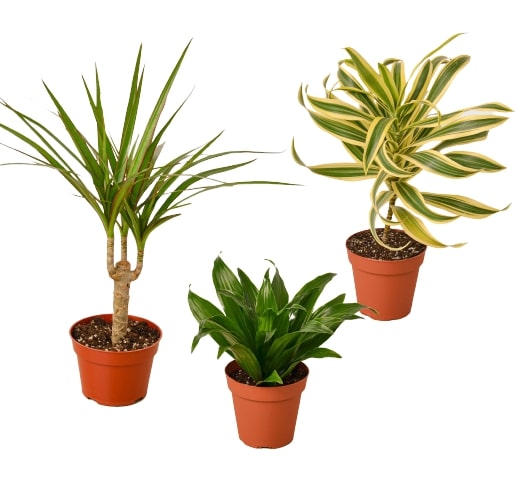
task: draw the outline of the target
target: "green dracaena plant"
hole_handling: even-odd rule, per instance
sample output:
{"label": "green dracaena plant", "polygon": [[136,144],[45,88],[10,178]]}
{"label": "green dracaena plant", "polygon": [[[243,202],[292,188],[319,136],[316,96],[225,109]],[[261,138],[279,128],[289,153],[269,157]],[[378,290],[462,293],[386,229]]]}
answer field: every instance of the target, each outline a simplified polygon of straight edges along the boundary
{"label": "green dracaena plant", "polygon": [[[45,89],[57,111],[57,115],[67,134],[65,140],[48,127],[2,100],[0,104],[16,116],[28,132],[0,123],[0,127],[31,148],[31,152],[21,151],[33,164],[51,168],[59,173],[93,209],[103,226],[107,239],[107,270],[114,283],[112,342],[116,345],[125,335],[128,321],[129,289],[131,282],[138,278],[142,270],[146,243],[151,233],[165,223],[180,215],[180,211],[195,196],[214,189],[242,184],[277,184],[273,182],[257,181],[226,182],[220,179],[220,175],[247,165],[256,159],[239,162],[217,162],[228,156],[255,153],[251,151],[238,151],[210,152],[221,133],[199,146],[161,164],[158,160],[162,149],[164,136],[186,100],[159,127],[159,122],[170,92],[191,42],[189,42],[182,52],[168,78],[142,131],[135,135],[142,89],[144,72],[141,66],[142,46],[140,46],[135,63],[120,141],[116,144],[106,127],[100,82],[97,67],[95,73],[95,89],[91,90],[83,78],[84,87],[97,133],[95,142],[90,142],[79,129],[49,87],[44,83]],[[127,258],[127,249],[129,233],[134,237],[137,253],[134,269]],[[120,257],[115,263],[115,238],[120,237]],[[18,151],[14,146],[7,146]]]}
{"label": "green dracaena plant", "polygon": [[201,338],[210,335],[218,345],[218,359],[224,352],[233,357],[258,385],[264,384],[271,385],[283,383],[283,378],[289,374],[297,364],[309,358],[340,357],[338,353],[322,346],[335,332],[343,321],[358,318],[357,313],[364,307],[356,303],[344,303],[345,294],[339,295],[320,306],[316,304],[325,287],[336,276],[332,272],[321,275],[304,284],[294,297],[290,298],[283,280],[277,268],[267,270],[258,288],[242,269],[237,269],[237,276],[226,264],[219,255],[214,262],[212,273],[213,282],[220,307],[189,290],[188,299],[191,312],[199,324],[199,330],[192,343],[193,352]]}
{"label": "green dracaena plant", "polygon": [[[411,180],[424,171],[452,179],[465,178],[481,172],[495,172],[505,169],[503,165],[480,153],[468,151],[466,145],[487,139],[489,131],[505,122],[507,118],[504,114],[513,110],[499,102],[486,103],[445,113],[437,106],[457,75],[471,61],[469,56],[463,54],[451,59],[436,53],[461,34],[456,34],[425,56],[415,67],[407,80],[403,61],[395,58],[386,59],[375,70],[359,52],[352,48],[345,48],[349,58],[340,60],[335,83],[327,76],[323,82],[324,98],[308,94],[308,87],[300,86],[298,98],[317,126],[342,142],[352,161],[308,166],[302,161],[292,141],[292,155],[298,164],[319,175],[346,181],[373,180],[369,218],[370,229],[375,240],[381,245],[392,249],[386,244],[389,227],[398,226],[414,239],[428,246],[437,247],[449,247],[432,236],[424,220],[437,224],[448,223],[460,217],[477,219],[486,217],[505,209],[497,209],[460,194],[443,194],[421,191],[414,186]],[[382,221],[384,228],[382,239],[377,235],[377,221]],[[455,248],[464,244],[459,243],[450,245]]]}

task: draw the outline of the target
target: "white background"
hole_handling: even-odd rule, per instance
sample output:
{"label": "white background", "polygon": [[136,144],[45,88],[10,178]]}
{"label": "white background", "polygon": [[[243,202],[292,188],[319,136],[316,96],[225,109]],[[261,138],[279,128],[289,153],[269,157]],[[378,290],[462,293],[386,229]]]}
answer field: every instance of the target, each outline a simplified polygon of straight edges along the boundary
{"label": "white background", "polygon": [[[145,71],[143,113],[149,113],[152,101],[188,40],[194,39],[168,105],[171,111],[194,88],[192,96],[169,133],[166,154],[175,154],[200,144],[224,129],[225,133],[215,150],[252,149],[282,153],[262,157],[238,176],[301,183],[302,187],[250,186],[219,191],[198,197],[179,217],[151,236],[143,274],[131,289],[131,313],[151,319],[162,327],[164,335],[154,364],[147,398],[137,405],[121,408],[103,407],[83,397],[68,328],[77,319],[111,310],[112,284],[105,271],[105,237],[95,215],[56,173],[23,166],[0,167],[0,298],[1,338],[0,475],[11,478],[35,476],[106,477],[243,476],[314,476],[371,478],[486,477],[518,478],[522,476],[522,426],[520,274],[520,165],[521,103],[519,65],[520,23],[515,1],[361,2],[322,0],[291,2],[268,0],[261,2],[194,0],[182,2],[93,0],[86,2],[19,0],[0,7],[0,97],[45,122],[51,113],[41,80],[49,85],[77,121],[92,131],[80,76],[92,86],[95,62],[100,72],[109,124],[118,137],[136,52],[142,42]],[[216,359],[216,345],[207,338],[192,355],[189,348],[197,327],[186,302],[188,287],[214,301],[210,275],[213,259],[220,253],[231,268],[241,267],[260,282],[268,258],[276,262],[292,294],[307,280],[325,272],[337,272],[322,301],[344,291],[355,302],[352,276],[343,243],[349,234],[366,227],[370,182],[344,183],[317,177],[294,163],[288,149],[293,136],[305,161],[311,164],[346,159],[337,142],[317,129],[295,97],[301,81],[317,89],[343,56],[343,47],[353,46],[374,64],[390,56],[403,58],[409,68],[453,33],[467,32],[444,51],[449,55],[470,54],[473,60],[457,78],[443,106],[449,110],[490,101],[503,101],[516,111],[506,123],[476,148],[507,166],[504,172],[453,182],[427,177],[423,181],[436,192],[464,193],[498,208],[512,202],[510,210],[481,221],[461,220],[435,232],[444,240],[469,243],[462,249],[430,249],[421,269],[412,314],[402,320],[383,323],[367,319],[346,323],[327,344],[344,358],[308,361],[311,373],[302,399],[294,442],[279,450],[253,450],[238,440],[230,395],[223,372],[228,358]],[[2,147],[1,162],[18,161],[21,157]],[[2,131],[0,142],[11,144],[13,139]],[[0,121],[14,121],[3,110]]]}

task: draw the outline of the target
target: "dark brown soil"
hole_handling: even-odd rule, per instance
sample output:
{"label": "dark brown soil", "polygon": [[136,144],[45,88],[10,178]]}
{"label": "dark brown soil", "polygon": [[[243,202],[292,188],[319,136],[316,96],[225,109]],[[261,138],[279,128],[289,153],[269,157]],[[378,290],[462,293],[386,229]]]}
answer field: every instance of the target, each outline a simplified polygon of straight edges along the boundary
{"label": "dark brown soil", "polygon": [[[372,259],[381,260],[398,260],[407,259],[416,256],[426,250],[426,245],[414,240],[403,231],[396,229],[390,229],[389,231],[387,244],[394,248],[406,246],[404,248],[396,251],[385,248],[375,242],[370,230],[361,231],[349,237],[346,243],[346,247],[352,252],[360,256]],[[379,238],[382,238],[383,230],[385,229],[381,228],[376,230]]]}
{"label": "dark brown soil", "polygon": [[77,325],[72,332],[73,338],[81,344],[95,349],[107,351],[131,351],[145,348],[152,345],[159,340],[160,334],[158,330],[149,326],[146,322],[129,319],[127,333],[123,340],[115,346],[112,346],[111,339],[111,323],[106,321],[102,318],[94,318],[88,323]]}
{"label": "dark brown soil", "polygon": [[[292,372],[283,378],[283,385],[287,385],[298,382],[303,379],[307,376],[308,372],[307,368],[305,366],[297,365]],[[239,369],[229,374],[231,378],[232,378],[238,382],[248,385],[255,386],[255,382],[243,369],[239,368]],[[281,386],[276,384],[277,385],[260,385],[263,386]]]}

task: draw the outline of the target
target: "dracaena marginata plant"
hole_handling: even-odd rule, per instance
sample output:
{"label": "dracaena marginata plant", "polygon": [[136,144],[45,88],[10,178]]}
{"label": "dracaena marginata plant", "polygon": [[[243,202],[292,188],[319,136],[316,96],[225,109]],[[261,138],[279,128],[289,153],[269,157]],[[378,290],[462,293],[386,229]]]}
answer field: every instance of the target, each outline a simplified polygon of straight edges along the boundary
{"label": "dracaena marginata plant", "polygon": [[[139,49],[133,73],[121,136],[119,144],[114,141],[106,126],[99,75],[96,67],[96,82],[94,91],[83,81],[85,91],[97,132],[96,143],[91,143],[79,129],[49,87],[44,83],[45,89],[56,109],[58,117],[67,134],[66,139],[60,139],[59,134],[2,100],[1,104],[22,122],[28,133],[0,123],[0,127],[13,135],[33,151],[28,153],[8,145],[32,160],[29,164],[49,167],[62,175],[95,212],[103,225],[107,239],[107,271],[114,282],[112,340],[115,345],[124,337],[127,329],[130,284],[139,277],[142,270],[146,243],[151,233],[166,222],[180,215],[179,209],[189,204],[189,200],[199,194],[219,188],[243,184],[276,184],[264,181],[225,182],[216,176],[250,164],[253,160],[221,164],[216,162],[221,158],[236,154],[254,153],[250,151],[209,152],[221,133],[202,145],[160,164],[158,160],[163,144],[163,137],[186,100],[159,127],[159,122],[173,84],[189,47],[190,41],[182,52],[167,80],[142,131],[135,135],[144,74],[141,64],[142,45]],[[127,257],[127,243],[130,232],[135,241],[137,255],[133,269]],[[115,238],[120,237],[120,258],[115,262]]]}
{"label": "dracaena marginata plant", "polygon": [[[308,166],[301,160],[292,141],[293,157],[298,164],[317,174],[346,181],[373,180],[369,218],[370,229],[375,240],[384,247],[393,248],[386,244],[388,231],[394,226],[401,228],[412,238],[428,246],[448,247],[429,232],[424,220],[437,224],[448,223],[460,217],[477,219],[486,217],[505,209],[497,209],[460,194],[444,194],[421,191],[411,181],[423,171],[453,179],[465,178],[481,172],[492,173],[506,168],[484,154],[468,151],[467,145],[486,139],[490,130],[504,123],[507,118],[504,114],[513,111],[500,102],[489,102],[447,113],[440,110],[438,105],[457,75],[470,61],[470,56],[462,55],[451,58],[436,53],[461,34],[455,34],[429,53],[416,65],[407,80],[404,62],[396,58],[387,59],[374,69],[364,57],[353,48],[345,48],[348,58],[339,61],[336,81],[332,81],[328,75],[323,82],[324,98],[308,94],[308,87],[300,86],[298,98],[317,126],[342,142],[352,161]],[[384,228],[382,240],[377,234],[377,221],[382,221]],[[450,245],[455,248],[464,244],[459,243]]]}
{"label": "dracaena marginata plant", "polygon": [[224,353],[229,354],[258,385],[282,384],[285,377],[292,372],[298,363],[310,358],[341,357],[338,353],[322,346],[335,332],[343,321],[358,318],[357,313],[364,307],[356,303],[344,303],[345,294],[340,295],[317,307],[315,306],[325,287],[336,276],[332,272],[321,275],[304,284],[294,297],[290,299],[284,281],[272,261],[273,271],[269,268],[264,275],[260,287],[256,286],[243,270],[237,268],[237,276],[225,263],[219,255],[214,262],[212,273],[213,283],[220,307],[201,297],[189,289],[188,300],[191,312],[199,324],[199,330],[192,343],[192,352],[204,336],[210,335],[218,345],[218,359]]}

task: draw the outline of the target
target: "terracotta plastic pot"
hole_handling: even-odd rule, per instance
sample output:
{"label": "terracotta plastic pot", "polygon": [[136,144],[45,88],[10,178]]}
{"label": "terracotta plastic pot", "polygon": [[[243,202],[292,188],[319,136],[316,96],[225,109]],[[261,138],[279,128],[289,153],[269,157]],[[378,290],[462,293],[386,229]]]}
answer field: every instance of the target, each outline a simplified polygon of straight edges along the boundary
{"label": "terracotta plastic pot", "polygon": [[133,404],[143,399],[147,393],[150,375],[154,356],[157,352],[161,335],[161,329],[155,324],[143,318],[129,315],[129,319],[143,321],[160,332],[160,339],[149,347],[143,349],[131,351],[107,351],[97,350],[78,343],[72,336],[72,331],[76,325],[89,322],[96,317],[112,322],[112,314],[101,314],[85,318],[73,324],[69,331],[73,344],[73,348],[77,355],[83,395],[102,405],[113,406],[124,406]]}
{"label": "terracotta plastic pot", "polygon": [[416,287],[419,269],[424,259],[425,251],[411,258],[393,261],[387,261],[371,259],[360,256],[347,249],[349,260],[352,266],[357,299],[358,302],[376,310],[377,314],[369,309],[362,309],[362,313],[374,319],[386,321],[403,318],[409,314],[411,310]]}
{"label": "terracotta plastic pot", "polygon": [[247,445],[254,448],[280,448],[293,441],[301,395],[305,388],[308,376],[308,368],[303,362],[298,365],[306,370],[306,376],[301,380],[293,384],[277,386],[253,386],[239,383],[229,375],[240,368],[235,360],[226,365],[225,371],[228,386],[232,394],[239,438]]}

